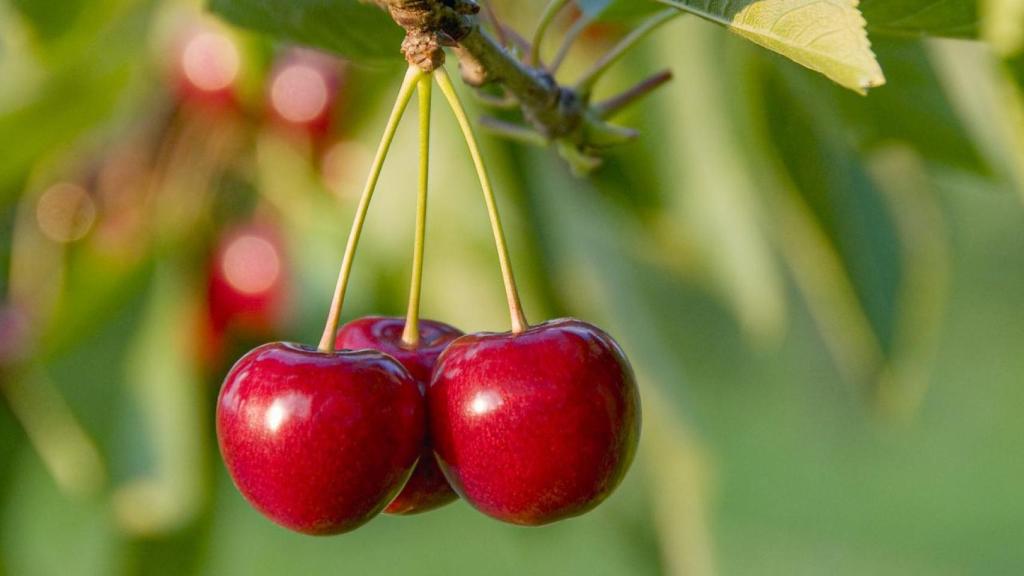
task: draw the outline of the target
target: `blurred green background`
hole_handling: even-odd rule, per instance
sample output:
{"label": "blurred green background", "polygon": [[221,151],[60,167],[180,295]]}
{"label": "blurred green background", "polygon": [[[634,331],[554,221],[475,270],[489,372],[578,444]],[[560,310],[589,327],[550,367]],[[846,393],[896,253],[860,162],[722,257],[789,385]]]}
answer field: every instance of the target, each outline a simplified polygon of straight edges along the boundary
{"label": "blurred green background", "polygon": [[[598,86],[608,95],[665,66],[676,72],[672,84],[618,119],[643,133],[637,142],[613,151],[590,179],[575,178],[554,152],[487,137],[489,155],[530,319],[574,315],[605,327],[626,349],[640,380],[645,419],[639,458],[619,491],[592,514],[531,530],[491,521],[461,502],[418,517],[380,517],[356,532],[336,538],[306,538],[276,527],[249,507],[233,487],[217,455],[211,415],[220,380],[233,359],[256,343],[277,338],[313,343],[319,336],[356,199],[401,74],[401,65],[353,66],[226,27],[193,3],[149,0],[0,1],[0,347],[0,575],[418,574],[935,575],[1024,573],[1024,111],[1019,58],[975,41],[873,38],[889,84],[862,98],[704,22],[680,17],[646,42]],[[423,311],[467,331],[507,329],[500,278],[479,187],[453,121],[435,105],[432,184]],[[413,111],[398,136],[370,214],[344,317],[404,313],[412,245],[416,143]],[[624,32],[612,22],[583,37],[564,69],[571,79]],[[519,30],[528,30],[542,3],[506,0],[493,6]],[[242,297],[223,287],[238,275],[252,283]],[[261,256],[230,259],[240,237]],[[279,86],[291,65],[306,72]]]}

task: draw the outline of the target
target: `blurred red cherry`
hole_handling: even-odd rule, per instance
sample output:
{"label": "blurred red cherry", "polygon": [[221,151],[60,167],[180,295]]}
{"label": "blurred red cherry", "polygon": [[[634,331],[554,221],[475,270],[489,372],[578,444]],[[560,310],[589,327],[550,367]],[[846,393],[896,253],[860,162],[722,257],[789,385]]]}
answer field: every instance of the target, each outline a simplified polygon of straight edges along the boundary
{"label": "blurred red cherry", "polygon": [[325,136],[329,131],[343,79],[343,68],[340,62],[331,56],[307,49],[297,49],[288,52],[279,59],[272,72],[267,87],[267,99],[270,112],[274,120],[287,127],[301,130],[318,137]]}
{"label": "blurred red cherry", "polygon": [[236,84],[241,70],[241,57],[237,44],[228,34],[211,25],[205,24],[193,24],[182,33],[174,44],[173,55],[173,75],[179,97],[186,102],[218,106],[228,106],[234,104],[236,97]]}
{"label": "blurred red cherry", "polygon": [[225,231],[219,239],[210,262],[207,291],[209,325],[215,335],[237,332],[250,336],[271,335],[280,323],[287,294],[285,260],[280,239],[275,231],[267,224],[253,223],[235,227]]}

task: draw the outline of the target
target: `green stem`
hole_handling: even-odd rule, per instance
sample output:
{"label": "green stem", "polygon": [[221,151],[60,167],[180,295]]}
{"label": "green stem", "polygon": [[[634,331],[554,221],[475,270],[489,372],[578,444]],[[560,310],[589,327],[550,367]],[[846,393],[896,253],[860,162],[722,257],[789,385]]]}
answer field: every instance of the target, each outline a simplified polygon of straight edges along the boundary
{"label": "green stem", "polygon": [[425,241],[428,190],[432,83],[431,77],[425,74],[420,77],[418,84],[419,102],[419,175],[414,249],[408,308],[402,339],[403,344],[411,348],[418,346],[420,341],[419,316]]}
{"label": "green stem", "polygon": [[488,116],[481,116],[478,120],[479,124],[484,131],[496,136],[526,144],[541,147],[546,147],[549,143],[543,136],[528,126],[509,122]]}
{"label": "green stem", "polygon": [[536,66],[540,65],[540,53],[544,35],[558,13],[568,4],[570,0],[550,0],[542,14],[536,30],[532,40],[530,58],[531,65]]}
{"label": "green stem", "polygon": [[434,76],[451,109],[457,120],[467,144],[481,184],[497,250],[508,303],[513,333],[521,333],[529,327],[521,305],[508,251],[507,244],[491,183],[477,142],[467,115],[447,73],[443,67],[434,71]]}
{"label": "green stem", "polygon": [[425,73],[415,66],[410,66],[407,72],[373,162],[367,182],[358,205],[343,258],[340,272],[322,337],[318,347],[321,352],[330,352],[334,350],[334,343],[353,261],[370,202],[399,123],[418,83]]}
{"label": "green stem", "polygon": [[588,70],[576,84],[575,90],[582,94],[588,94],[598,79],[613,65],[638,43],[663,24],[683,13],[673,7],[655,14],[627,35]]}
{"label": "green stem", "polygon": [[559,49],[549,67],[551,73],[555,74],[559,69],[566,59],[575,43],[590,24],[592,19],[585,12],[580,18],[575,21],[563,38],[563,41]]}
{"label": "green stem", "polygon": [[669,70],[664,70],[645,79],[621,93],[605,101],[594,104],[592,108],[600,118],[608,118],[625,108],[648,95],[661,86],[672,80],[674,74]]}

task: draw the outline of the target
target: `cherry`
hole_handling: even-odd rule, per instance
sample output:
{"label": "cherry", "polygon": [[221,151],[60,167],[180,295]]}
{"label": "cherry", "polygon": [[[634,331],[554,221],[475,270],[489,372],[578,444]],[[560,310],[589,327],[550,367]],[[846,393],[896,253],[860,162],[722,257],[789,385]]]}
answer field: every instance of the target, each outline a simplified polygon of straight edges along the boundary
{"label": "cherry", "polygon": [[184,101],[218,107],[233,105],[236,97],[236,84],[241,70],[241,56],[237,45],[229,35],[212,25],[201,23],[197,23],[187,28],[178,38],[174,50],[175,57],[173,73],[180,98]]}
{"label": "cherry", "polygon": [[324,352],[294,344],[268,343],[253,350],[240,359],[228,374],[218,399],[216,423],[222,457],[237,487],[252,505],[275,522],[299,532],[316,535],[337,534],[361,526],[387,506],[405,484],[419,456],[424,434],[423,396],[412,377],[395,359],[375,351]]}
{"label": "cherry", "polygon": [[305,130],[315,136],[323,136],[329,131],[331,119],[339,94],[339,89],[343,79],[341,66],[337,60],[325,54],[307,49],[296,49],[289,52],[277,62],[269,80],[267,98],[273,117],[284,125]]}
{"label": "cherry", "polygon": [[264,224],[252,223],[233,227],[225,231],[220,237],[210,261],[207,288],[207,299],[209,320],[214,333],[219,335],[231,328],[249,334],[268,334],[276,327],[282,314],[286,294],[285,261],[280,239],[274,229]]}
{"label": "cherry", "polygon": [[561,319],[534,326],[520,333],[486,333],[463,336],[449,345],[438,361],[428,392],[429,416],[437,459],[453,488],[477,509],[502,521],[526,525],[540,525],[584,513],[599,504],[618,486],[633,458],[639,437],[640,404],[633,373],[622,350],[610,336],[588,323],[573,319]]}
{"label": "cherry", "polygon": [[[343,349],[375,349],[394,357],[409,371],[424,391],[429,381],[436,361],[448,344],[463,334],[460,330],[444,323],[428,320],[419,320],[420,342],[416,347],[409,347],[401,340],[406,319],[390,317],[367,317],[347,323],[337,333],[336,347]],[[453,501],[457,496],[445,479],[436,462],[429,440],[424,444],[419,462],[408,482],[394,501],[384,511],[395,514],[414,514],[437,508]]]}

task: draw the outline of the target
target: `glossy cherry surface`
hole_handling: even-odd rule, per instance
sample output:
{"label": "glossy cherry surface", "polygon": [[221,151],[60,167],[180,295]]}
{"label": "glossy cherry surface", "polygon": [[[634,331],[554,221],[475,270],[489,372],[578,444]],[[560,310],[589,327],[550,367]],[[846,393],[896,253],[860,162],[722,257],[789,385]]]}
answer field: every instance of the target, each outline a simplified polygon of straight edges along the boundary
{"label": "glossy cherry surface", "polygon": [[[444,323],[428,320],[419,320],[420,344],[413,349],[401,342],[406,319],[390,317],[366,317],[348,323],[337,332],[336,348],[349,350],[368,349],[380,350],[396,359],[410,372],[424,391],[430,379],[435,363],[448,344],[463,334],[460,330]],[[408,482],[395,500],[384,511],[394,514],[412,514],[431,510],[453,501],[457,496],[446,481],[435,460],[429,438],[424,444],[419,462]]]}
{"label": "glossy cherry surface", "polygon": [[252,505],[274,521],[299,532],[318,535],[342,533],[362,525],[388,505],[407,480],[417,460],[423,441],[424,415],[422,394],[412,376],[394,359],[375,351],[323,353],[311,348],[285,343],[270,343],[254,349],[237,362],[226,378],[217,405],[217,432],[222,456],[235,484]]}
{"label": "glossy cherry surface", "polygon": [[584,513],[603,501],[619,484],[631,462],[639,439],[640,407],[634,376],[625,355],[610,336],[590,324],[574,319],[561,319],[534,326],[521,333],[488,333],[467,335],[453,342],[440,357],[427,396],[435,451],[445,475],[457,492],[479,510],[500,520],[525,525],[540,525]]}

